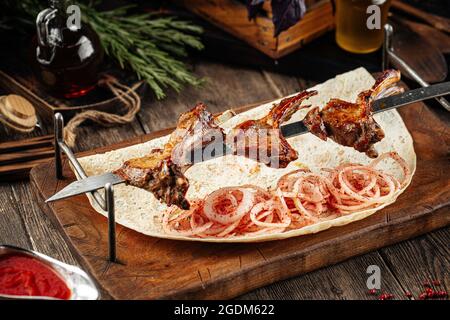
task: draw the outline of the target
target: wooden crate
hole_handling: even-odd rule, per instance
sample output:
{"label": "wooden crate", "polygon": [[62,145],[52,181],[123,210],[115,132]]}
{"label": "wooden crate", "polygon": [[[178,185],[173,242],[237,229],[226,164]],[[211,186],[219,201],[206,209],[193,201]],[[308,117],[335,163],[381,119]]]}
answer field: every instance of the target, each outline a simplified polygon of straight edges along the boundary
{"label": "wooden crate", "polygon": [[334,19],[331,1],[327,0],[306,0],[307,12],[301,21],[289,29],[281,33],[278,37],[274,37],[274,29],[270,1],[266,1],[263,6],[264,15],[258,15],[255,20],[249,21],[248,14],[245,4],[236,0],[173,0],[177,3],[222,29],[245,41],[262,52],[273,58],[279,58],[301,47],[306,43],[328,31],[334,29]]}

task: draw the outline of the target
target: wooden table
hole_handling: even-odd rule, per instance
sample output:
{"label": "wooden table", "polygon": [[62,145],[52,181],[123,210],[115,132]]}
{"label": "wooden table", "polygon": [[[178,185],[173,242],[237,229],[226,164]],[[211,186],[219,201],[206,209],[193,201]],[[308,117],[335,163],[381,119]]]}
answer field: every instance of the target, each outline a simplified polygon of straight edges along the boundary
{"label": "wooden table", "polygon": [[[394,294],[396,299],[408,299],[403,292],[410,291],[415,297],[423,290],[423,281],[437,279],[441,281],[443,290],[450,290],[450,247],[450,228],[445,228],[417,238],[384,248],[302,276],[277,283],[257,290],[240,297],[242,299],[376,299],[367,292],[366,281],[368,276],[365,271],[370,264],[380,266],[382,279],[382,290]],[[167,99],[157,102],[149,93],[143,100],[143,107],[137,118],[132,124],[113,128],[98,128],[89,123],[79,129],[78,145],[76,151],[83,151],[121,141],[139,135],[175,125],[178,115],[200,101],[206,103],[212,112],[218,112],[237,106],[280,97],[310,87],[313,83],[294,77],[276,74],[261,70],[251,70],[208,62],[194,64],[194,70],[197,75],[206,79],[204,87],[200,89],[189,87],[180,94],[170,93]],[[15,245],[36,250],[71,264],[78,264],[68,247],[54,226],[38,207],[34,200],[29,181],[10,183],[0,182],[0,243]],[[23,138],[23,135],[17,135],[0,126],[0,141]],[[436,107],[436,111],[448,121],[450,131],[450,117]],[[42,132],[47,133],[52,128],[44,128]]]}

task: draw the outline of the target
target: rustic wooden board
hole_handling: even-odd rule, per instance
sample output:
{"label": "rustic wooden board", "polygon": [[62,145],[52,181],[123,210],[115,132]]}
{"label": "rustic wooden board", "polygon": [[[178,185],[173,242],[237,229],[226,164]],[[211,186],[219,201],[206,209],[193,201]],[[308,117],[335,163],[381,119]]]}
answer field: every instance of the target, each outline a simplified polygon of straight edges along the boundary
{"label": "rustic wooden board", "polygon": [[[446,226],[450,223],[450,177],[448,173],[449,163],[450,129],[423,104],[414,104],[400,111],[413,137],[418,158],[417,171],[409,188],[394,204],[364,220],[341,227],[333,228],[314,235],[256,244],[215,244],[172,241],[148,237],[118,225],[118,263],[107,262],[107,220],[93,210],[84,195],[47,205],[42,201],[75,179],[66,162],[64,169],[66,179],[58,181],[54,178],[54,162],[36,166],[31,173],[31,180],[39,205],[60,229],[85,268],[89,270],[108,294],[115,298],[124,299],[198,298],[230,298],[264,285],[342,261],[348,258]],[[151,139],[169,132],[165,130],[140,137],[105,148],[98,149],[93,152],[102,152]]]}

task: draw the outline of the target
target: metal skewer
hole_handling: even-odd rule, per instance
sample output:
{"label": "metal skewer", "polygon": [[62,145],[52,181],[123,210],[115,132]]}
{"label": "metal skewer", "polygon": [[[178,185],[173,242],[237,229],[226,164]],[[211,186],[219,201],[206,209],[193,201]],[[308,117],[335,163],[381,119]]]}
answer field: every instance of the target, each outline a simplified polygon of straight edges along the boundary
{"label": "metal skewer", "polygon": [[[54,201],[84,193],[89,193],[96,205],[106,212],[108,217],[108,232],[109,260],[115,263],[116,259],[115,215],[113,185],[126,182],[121,176],[111,172],[98,176],[94,176],[88,177],[77,159],[64,140],[63,133],[64,122],[61,114],[57,113],[55,116],[55,171],[57,179],[63,179],[62,153],[65,153],[77,176],[78,180],[68,185],[45,201],[48,202]],[[427,84],[426,88],[422,88],[411,90],[405,93],[400,94],[375,100],[371,105],[372,112],[376,113],[381,112],[427,99],[439,97],[450,93],[450,82],[446,82],[432,85]],[[308,127],[301,121],[297,121],[280,127],[281,132],[284,137],[290,137],[309,132]],[[383,67],[387,66],[387,60],[390,51],[386,49],[383,63]],[[105,190],[105,197],[97,191],[104,188]],[[216,154],[212,157],[222,156],[230,153],[226,153],[218,155]],[[389,36],[387,40],[385,47],[388,48],[389,40]],[[199,159],[202,161],[207,159]]]}
{"label": "metal skewer", "polygon": [[[78,174],[78,180],[73,182],[62,189],[46,200],[46,202],[56,201],[80,194],[85,193],[91,193],[97,199],[97,203],[104,203],[103,198],[95,191],[105,188],[105,184],[109,183],[112,185],[125,183],[125,179],[113,172],[104,173],[102,175],[87,177],[75,157],[70,161]],[[439,97],[450,93],[450,82],[443,82],[445,83],[434,84],[425,88],[419,88],[400,94],[375,100],[371,103],[372,112],[376,113],[380,112],[384,112],[391,109],[428,99]],[[287,138],[309,132],[309,130],[303,121],[297,121],[280,127],[282,135]],[[226,144],[222,145],[224,152],[219,154],[213,154],[202,156],[197,159],[188,159],[190,164],[229,154],[233,154],[233,147]],[[68,155],[72,154],[60,137],[59,139],[58,148],[63,148]],[[58,151],[56,153],[56,162],[60,163]],[[57,167],[57,172],[62,169]],[[62,129],[56,128],[58,132]],[[103,209],[106,206],[102,205]]]}
{"label": "metal skewer", "polygon": [[[86,173],[70,148],[65,142],[63,137],[64,121],[63,117],[60,113],[56,113],[54,117],[55,151],[55,170],[56,178],[59,180],[63,179],[63,175],[62,154],[64,153],[67,157],[77,175],[82,179],[84,179],[88,177]],[[109,261],[116,262],[116,238],[115,227],[116,225],[115,220],[114,191],[111,183],[106,183],[104,187],[105,191],[105,198],[97,191],[89,192],[96,203],[101,209],[107,212],[108,222],[108,243]]]}
{"label": "metal skewer", "polygon": [[[391,24],[385,24],[384,27],[385,35],[383,49],[382,69],[385,70],[388,68],[390,60],[398,66],[422,87],[427,87],[431,85],[423,79],[415,70],[402,59],[394,52],[393,43],[392,39],[394,30]],[[450,103],[443,97],[434,98],[448,111],[450,111]]]}

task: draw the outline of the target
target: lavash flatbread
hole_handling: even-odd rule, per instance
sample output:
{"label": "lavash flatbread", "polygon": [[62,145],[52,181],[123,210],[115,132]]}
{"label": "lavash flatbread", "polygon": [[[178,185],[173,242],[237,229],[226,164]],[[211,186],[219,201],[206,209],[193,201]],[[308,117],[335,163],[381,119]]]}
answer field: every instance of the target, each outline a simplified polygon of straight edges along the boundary
{"label": "lavash flatbread", "polygon": [[[416,158],[412,138],[396,109],[374,115],[387,136],[375,146],[379,153],[395,151],[406,161],[411,171],[411,175],[403,188],[390,202],[376,208],[359,211],[330,220],[323,221],[298,229],[272,234],[252,236],[237,236],[226,238],[197,238],[166,234],[162,227],[162,214],[168,207],[161,203],[150,193],[142,189],[122,184],[115,186],[115,199],[116,221],[120,224],[141,233],[156,237],[181,240],[215,242],[253,242],[273,240],[314,233],[336,226],[341,226],[365,218],[395,201],[399,194],[403,192],[409,184],[416,168]],[[187,199],[201,198],[222,187],[250,184],[265,188],[273,188],[282,175],[304,166],[316,172],[321,168],[332,168],[344,162],[367,164],[371,161],[366,155],[351,148],[338,145],[329,139],[326,143],[310,133],[290,138],[289,143],[299,152],[299,158],[284,169],[273,169],[244,157],[230,155],[196,164],[186,171],[186,175],[190,182],[190,187],[187,195]],[[320,93],[303,103],[314,106],[324,106],[330,98],[338,98],[348,101],[355,101],[358,93],[371,87],[375,83],[373,78],[363,67],[338,76],[312,88]],[[167,136],[133,146],[105,153],[84,157],[79,159],[88,176],[106,173],[118,168],[125,161],[131,158],[145,156],[151,149],[162,147],[167,140]],[[260,106],[232,118],[221,125],[227,131],[244,120],[262,118],[278,100]],[[383,161],[376,167],[402,179],[402,171],[393,161]],[[289,122],[302,120],[308,110],[301,110],[295,114]],[[106,215],[95,203],[88,194],[89,201],[97,212]]]}

